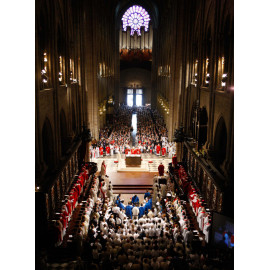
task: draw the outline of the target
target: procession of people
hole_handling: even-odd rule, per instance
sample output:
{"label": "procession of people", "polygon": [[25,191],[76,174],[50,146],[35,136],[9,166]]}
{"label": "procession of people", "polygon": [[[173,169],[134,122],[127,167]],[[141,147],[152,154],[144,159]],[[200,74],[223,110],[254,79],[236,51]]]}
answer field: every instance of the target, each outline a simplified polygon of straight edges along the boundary
{"label": "procession of people", "polygon": [[[185,269],[210,269],[211,260],[207,260],[209,255],[201,250],[193,247],[194,234],[192,228],[191,221],[187,213],[187,206],[188,202],[180,198],[176,191],[174,182],[168,176],[165,184],[160,184],[158,180],[160,176],[154,176],[153,186],[150,192],[146,190],[143,196],[139,198],[137,194],[131,195],[130,199],[123,199],[122,194],[114,195],[112,185],[106,172],[106,163],[103,161],[100,168],[99,176],[96,175],[91,183],[90,193],[86,204],[84,220],[73,240],[84,244],[76,245],[75,251],[77,255],[83,257],[84,261],[88,263],[89,269]],[[198,214],[199,220],[198,221],[200,228],[203,226],[207,227],[210,220],[210,216],[204,219]],[[203,231],[207,241],[209,236]],[[183,167],[180,173],[185,174]],[[206,210],[200,208],[201,213]],[[160,175],[164,174],[161,169]]]}

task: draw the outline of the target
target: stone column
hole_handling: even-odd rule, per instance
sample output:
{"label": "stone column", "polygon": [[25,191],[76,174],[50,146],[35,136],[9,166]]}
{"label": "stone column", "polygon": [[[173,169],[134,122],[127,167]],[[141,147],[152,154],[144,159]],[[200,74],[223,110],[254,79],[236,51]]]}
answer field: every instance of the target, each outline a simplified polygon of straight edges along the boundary
{"label": "stone column", "polygon": [[178,162],[180,161],[181,163],[183,156],[183,143],[177,142],[176,145],[176,154]]}

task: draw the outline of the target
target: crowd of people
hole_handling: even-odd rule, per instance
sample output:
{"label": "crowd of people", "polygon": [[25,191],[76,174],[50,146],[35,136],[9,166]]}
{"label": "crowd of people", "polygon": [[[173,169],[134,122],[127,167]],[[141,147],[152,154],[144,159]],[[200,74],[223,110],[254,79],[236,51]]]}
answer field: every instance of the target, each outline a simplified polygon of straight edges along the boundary
{"label": "crowd of people", "polygon": [[122,104],[117,110],[113,118],[112,122],[108,123],[107,126],[100,130],[99,139],[97,142],[91,144],[90,148],[91,158],[97,158],[105,156],[110,156],[118,153],[123,154],[132,148],[131,143],[131,134],[132,128],[131,123],[132,113],[136,113],[137,115],[136,149],[140,150],[140,153],[148,153],[171,158],[176,151],[175,147],[175,143],[168,141],[168,132],[164,120],[161,115],[158,114],[157,110],[151,110],[150,108],[144,107],[133,108]]}
{"label": "crowd of people", "polygon": [[176,166],[177,162],[177,160],[174,156],[173,162],[175,163],[174,166],[178,169],[174,172],[177,174],[178,181],[187,197],[193,212],[197,220],[200,229],[203,233],[205,236],[205,240],[208,244],[209,240],[209,236],[211,224],[212,224],[210,210],[207,208],[205,203],[202,197],[198,192],[193,184],[189,179],[187,174],[183,166],[181,164],[178,168],[178,166]]}
{"label": "crowd of people", "polygon": [[90,149],[90,153],[92,158],[97,158],[105,156],[109,156],[118,153],[124,153],[125,149],[130,147],[131,137],[130,139],[131,126],[132,108],[124,105],[121,105],[117,110],[113,116],[112,121],[108,123],[104,128],[100,129],[99,136],[99,140],[91,144]]}
{"label": "crowd of people", "polygon": [[79,199],[84,190],[87,181],[88,181],[92,168],[90,164],[87,163],[83,165],[79,174],[75,179],[71,186],[71,189],[65,197],[65,200],[63,200],[58,213],[57,211],[53,220],[52,218],[52,222],[49,227],[50,235],[50,244],[56,246],[60,246],[62,243],[68,226],[72,215],[79,202]]}
{"label": "crowd of people", "polygon": [[77,255],[83,256],[84,260],[87,260],[91,269],[206,269],[216,269],[211,265],[212,261],[208,253],[201,248],[194,248],[192,244],[194,237],[190,221],[187,214],[187,202],[181,199],[174,191],[174,184],[167,176],[167,184],[159,184],[159,180],[160,176],[155,176],[152,192],[146,191],[142,200],[135,194],[126,205],[120,194],[113,198],[111,190],[111,184],[104,168],[100,177],[94,179],[92,186],[93,190],[89,198],[89,206],[87,209],[90,221],[88,232],[82,230],[84,238],[84,250],[80,250]]}
{"label": "crowd of people", "polygon": [[[187,195],[188,201],[180,197],[177,191],[176,184],[168,175],[154,175],[152,191],[146,191],[141,201],[136,194],[126,203],[121,197],[121,193],[117,196],[113,194],[112,185],[107,174],[105,161],[101,166],[99,176],[93,175],[90,185],[88,197],[82,204],[82,221],[79,228],[74,236],[75,252],[82,269],[176,269],[220,269],[227,255],[217,261],[215,259],[216,253],[211,254],[202,247],[194,246],[194,233],[192,223],[187,212],[187,205],[190,204],[195,215],[198,219],[199,227],[203,231],[204,222],[210,222],[210,215],[202,217],[205,208],[195,200],[201,200],[196,194],[196,190],[187,180],[187,175],[183,167],[174,167],[179,175],[179,179],[181,186]],[[68,200],[72,199],[71,212],[75,209],[77,200],[73,200],[70,196],[67,198],[65,211],[69,209]],[[84,166],[78,180],[88,179],[88,171]],[[80,185],[79,195],[85,183],[75,185],[71,190],[71,196]],[[159,180],[166,178],[166,183]],[[208,237],[205,233],[206,243]]]}
{"label": "crowd of people", "polygon": [[[87,238],[90,246],[90,255],[92,263],[92,267],[96,269],[136,269],[174,269],[181,265],[189,266],[185,260],[187,254],[192,253],[190,245],[193,238],[193,234],[189,227],[190,221],[186,218],[184,202],[174,193],[173,186],[168,177],[168,183],[159,185],[157,175],[154,182],[152,194],[146,190],[143,202],[140,202],[138,196],[134,195],[126,206],[119,193],[114,202],[110,196],[104,196],[101,190],[95,189],[93,201],[94,204],[90,220],[90,225]],[[103,175],[105,180],[108,177]],[[99,181],[103,182],[102,177]]]}

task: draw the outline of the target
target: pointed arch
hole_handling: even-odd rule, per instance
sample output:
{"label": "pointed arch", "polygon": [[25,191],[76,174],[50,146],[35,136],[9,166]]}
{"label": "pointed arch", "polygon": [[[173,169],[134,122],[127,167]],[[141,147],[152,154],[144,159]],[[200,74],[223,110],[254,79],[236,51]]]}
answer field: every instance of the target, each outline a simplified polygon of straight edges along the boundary
{"label": "pointed arch", "polygon": [[205,106],[203,106],[203,107],[199,109],[198,119],[199,121],[199,134],[198,139],[199,147],[201,147],[206,143],[207,139],[208,120],[208,114],[207,110]]}
{"label": "pointed arch", "polygon": [[220,167],[224,161],[226,157],[227,141],[227,130],[224,119],[222,115],[217,123],[217,125],[215,131],[214,144],[214,148],[215,158],[214,162],[217,167]]}

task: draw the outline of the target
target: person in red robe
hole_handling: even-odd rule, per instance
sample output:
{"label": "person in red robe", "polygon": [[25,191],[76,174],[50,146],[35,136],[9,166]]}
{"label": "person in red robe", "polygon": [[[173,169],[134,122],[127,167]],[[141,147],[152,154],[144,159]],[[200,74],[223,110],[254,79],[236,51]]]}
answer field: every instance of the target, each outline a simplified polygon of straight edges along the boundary
{"label": "person in red robe", "polygon": [[161,162],[160,165],[158,167],[159,176],[164,176],[164,166]]}
{"label": "person in red robe", "polygon": [[166,148],[164,146],[162,149],[162,156],[165,156],[166,154]]}
{"label": "person in red robe", "polygon": [[156,154],[159,155],[160,155],[160,152],[161,148],[159,144],[156,146]]}
{"label": "person in red robe", "polygon": [[177,157],[175,154],[172,158],[172,163],[173,167],[177,167],[176,166],[178,162],[177,161]]}
{"label": "person in red robe", "polygon": [[100,150],[100,156],[103,157],[103,147],[101,145]]}
{"label": "person in red robe", "polygon": [[106,155],[110,155],[110,148],[107,144],[106,149]]}
{"label": "person in red robe", "polygon": [[135,154],[135,151],[134,146],[131,150],[131,154]]}

